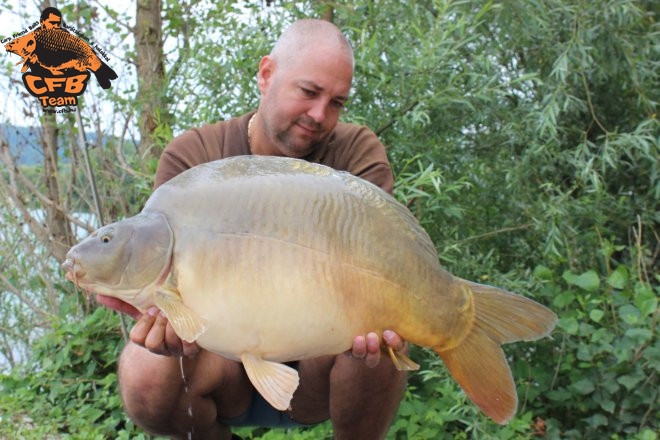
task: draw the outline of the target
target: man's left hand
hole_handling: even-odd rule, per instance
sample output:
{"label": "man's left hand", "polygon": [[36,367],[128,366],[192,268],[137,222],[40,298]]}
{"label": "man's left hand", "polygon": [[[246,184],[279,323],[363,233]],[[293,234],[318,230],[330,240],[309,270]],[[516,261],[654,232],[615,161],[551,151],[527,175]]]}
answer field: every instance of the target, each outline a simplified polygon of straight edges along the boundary
{"label": "man's left hand", "polygon": [[[354,338],[352,349],[349,353],[352,357],[365,360],[366,365],[371,368],[375,367],[379,364],[381,356],[381,342],[379,337],[375,332],[371,332],[364,336],[361,335]],[[395,351],[403,351],[406,347],[405,341],[396,333],[390,330],[385,330],[382,335],[384,345],[391,347]]]}

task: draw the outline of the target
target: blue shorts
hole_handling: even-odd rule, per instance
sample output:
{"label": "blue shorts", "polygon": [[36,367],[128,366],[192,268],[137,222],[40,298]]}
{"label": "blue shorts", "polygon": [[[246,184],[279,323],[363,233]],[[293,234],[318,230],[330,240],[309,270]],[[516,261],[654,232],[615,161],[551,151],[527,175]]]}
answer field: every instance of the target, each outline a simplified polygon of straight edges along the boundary
{"label": "blue shorts", "polygon": [[234,427],[242,427],[246,426],[257,427],[280,428],[293,428],[307,426],[296,422],[285,412],[275,409],[255,390],[253,396],[252,401],[246,412],[239,416],[232,418],[219,419],[222,424]]}
{"label": "blue shorts", "polygon": [[[219,419],[222,424],[234,427],[250,426],[255,427],[282,428],[292,428],[310,426],[298,423],[291,418],[288,413],[275,409],[260,395],[258,391],[254,390],[252,400],[247,410],[239,416],[231,418]],[[295,363],[289,363],[287,364],[297,370],[298,365],[296,361]]]}

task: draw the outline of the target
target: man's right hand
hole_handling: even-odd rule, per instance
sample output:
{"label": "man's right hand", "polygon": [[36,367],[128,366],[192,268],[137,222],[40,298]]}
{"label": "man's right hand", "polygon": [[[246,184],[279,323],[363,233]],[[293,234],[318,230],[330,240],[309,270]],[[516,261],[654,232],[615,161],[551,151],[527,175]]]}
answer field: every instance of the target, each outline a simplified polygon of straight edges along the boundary
{"label": "man's right hand", "polygon": [[97,295],[97,302],[102,305],[116,311],[127,314],[137,320],[130,332],[130,338],[132,342],[147,349],[156,354],[167,356],[181,356],[194,357],[201,349],[197,344],[184,341],[178,337],[164,314],[154,306],[148,309],[146,313],[142,313],[135,307],[119,299],[102,295]]}

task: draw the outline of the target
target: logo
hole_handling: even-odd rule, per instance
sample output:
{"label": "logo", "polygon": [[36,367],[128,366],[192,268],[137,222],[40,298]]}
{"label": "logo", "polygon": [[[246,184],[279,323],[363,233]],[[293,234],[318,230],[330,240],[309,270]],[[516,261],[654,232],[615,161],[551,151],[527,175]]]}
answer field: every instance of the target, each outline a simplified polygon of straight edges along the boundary
{"label": "logo", "polygon": [[[103,89],[111,88],[111,80],[117,79],[117,74],[105,62],[110,61],[107,55],[99,46],[91,47],[90,39],[62,21],[62,13],[56,8],[50,7],[43,10],[39,22],[35,22],[27,29],[15,34],[10,38],[3,39],[6,51],[22,58],[16,65],[22,65],[21,69],[23,82],[29,93],[40,101],[44,111],[49,113],[76,112],[75,108],[56,111],[51,108],[77,105],[79,96],[84,92],[92,72]],[[97,55],[96,50],[101,54],[102,59]]]}

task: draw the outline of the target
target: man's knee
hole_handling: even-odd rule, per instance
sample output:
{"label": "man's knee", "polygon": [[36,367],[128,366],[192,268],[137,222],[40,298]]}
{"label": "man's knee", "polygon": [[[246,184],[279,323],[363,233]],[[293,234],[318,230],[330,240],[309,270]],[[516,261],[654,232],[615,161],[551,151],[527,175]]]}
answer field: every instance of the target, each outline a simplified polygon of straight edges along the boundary
{"label": "man's knee", "polygon": [[206,433],[212,438],[218,438],[217,432],[222,429],[217,418],[230,418],[238,416],[247,409],[252,395],[252,387],[240,363],[230,361],[203,350],[193,358],[181,358],[156,355],[143,348],[133,344],[128,344],[122,353],[119,363],[119,379],[120,391],[126,413],[139,426],[155,434],[170,435],[189,432],[193,422],[195,431],[201,439],[205,437],[201,433]]}
{"label": "man's knee", "polygon": [[161,429],[171,423],[172,414],[176,410],[175,405],[183,388],[183,384],[177,364],[178,359],[155,355],[140,347],[129,343],[122,352],[119,362],[118,372],[120,392],[126,414],[138,425],[154,433],[167,432]]}

